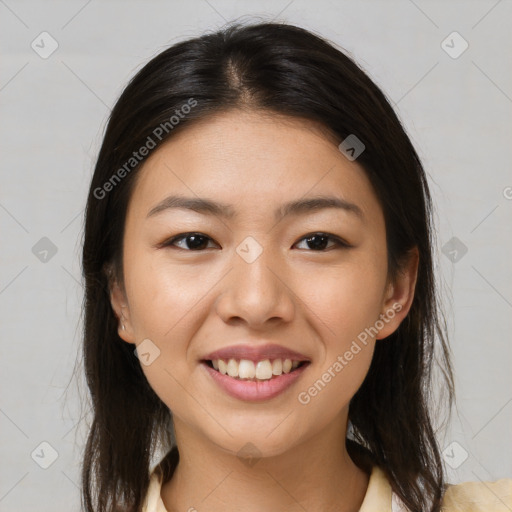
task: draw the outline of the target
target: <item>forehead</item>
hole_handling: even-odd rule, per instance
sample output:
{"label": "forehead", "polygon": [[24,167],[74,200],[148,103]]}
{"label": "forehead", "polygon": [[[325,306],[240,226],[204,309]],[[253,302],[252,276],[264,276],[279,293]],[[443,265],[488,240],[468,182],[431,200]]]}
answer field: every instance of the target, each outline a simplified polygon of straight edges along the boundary
{"label": "forehead", "polygon": [[351,203],[357,202],[362,211],[370,215],[380,208],[365,171],[357,162],[349,161],[339,150],[335,136],[319,124],[308,120],[286,117],[265,112],[232,110],[197,121],[179,131],[151,154],[140,170],[132,200],[138,214],[146,216],[155,204],[171,194],[214,198],[223,203],[234,205],[237,212],[250,211],[252,216],[267,210],[273,215],[276,207],[289,200],[321,195],[334,195]]}

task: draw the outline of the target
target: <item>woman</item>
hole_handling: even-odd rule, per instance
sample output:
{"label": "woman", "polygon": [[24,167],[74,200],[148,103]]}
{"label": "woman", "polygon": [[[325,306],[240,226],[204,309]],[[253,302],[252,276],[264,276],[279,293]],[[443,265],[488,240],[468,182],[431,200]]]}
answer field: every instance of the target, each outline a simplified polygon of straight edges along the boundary
{"label": "woman", "polygon": [[[269,23],[229,28],[175,45],[156,56],[131,80],[112,111],[91,184],[87,207],[83,259],[86,286],[84,356],[94,415],[83,464],[83,499],[85,511],[168,511],[293,510],[380,511],[499,510],[511,505],[512,480],[447,487],[429,406],[434,353],[440,361],[451,407],[453,384],[449,352],[438,310],[432,260],[431,201],[426,178],[415,150],[382,92],[354,62],[326,41],[296,26]],[[150,471],[158,447],[167,455]]]}

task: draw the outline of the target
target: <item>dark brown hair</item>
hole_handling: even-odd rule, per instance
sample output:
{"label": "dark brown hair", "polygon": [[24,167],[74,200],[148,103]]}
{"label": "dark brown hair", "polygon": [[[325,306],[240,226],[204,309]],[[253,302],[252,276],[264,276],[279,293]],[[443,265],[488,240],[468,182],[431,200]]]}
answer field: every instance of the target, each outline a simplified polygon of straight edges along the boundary
{"label": "dark brown hair", "polygon": [[[402,259],[416,246],[420,256],[416,290],[411,310],[399,327],[385,342],[377,343],[368,375],[350,403],[351,440],[347,439],[347,448],[356,461],[364,465],[357,453],[364,452],[385,471],[395,492],[413,512],[439,512],[444,488],[444,473],[430,406],[433,390],[433,368],[437,362],[448,396],[449,413],[453,402],[453,379],[444,323],[440,313],[433,270],[432,206],[426,176],[416,151],[385,95],[354,61],[326,40],[298,27],[278,23],[236,24],[174,45],[159,53],[132,78],[112,110],[97,161],[87,201],[83,250],[83,273],[85,281],[83,354],[86,378],[92,401],[93,418],[84,454],[82,479],[84,508],[88,512],[139,511],[148,489],[150,464],[158,446],[171,449],[172,414],[150,387],[130,344],[118,338],[118,321],[109,300],[109,278],[123,283],[123,234],[127,206],[140,168],[146,159],[132,160],[134,152],[152,140],[156,147],[197,120],[234,108],[254,109],[318,122],[340,141],[354,133],[366,148],[357,161],[365,170],[380,201],[385,216],[390,276],[400,271]],[[168,479],[179,461],[176,446],[163,463]]]}

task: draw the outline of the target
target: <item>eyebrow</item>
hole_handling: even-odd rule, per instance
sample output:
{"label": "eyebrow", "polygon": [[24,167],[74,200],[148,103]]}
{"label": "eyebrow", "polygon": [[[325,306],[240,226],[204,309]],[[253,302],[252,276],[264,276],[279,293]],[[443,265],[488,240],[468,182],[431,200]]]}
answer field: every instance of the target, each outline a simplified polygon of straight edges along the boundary
{"label": "eyebrow", "polygon": [[[204,215],[212,215],[228,219],[236,218],[236,212],[232,205],[218,202],[205,198],[172,195],[165,198],[149,211],[147,218],[151,217],[169,209],[188,209]],[[283,204],[274,211],[274,217],[277,222],[288,216],[304,215],[311,212],[329,208],[337,208],[353,214],[362,219],[364,218],[361,208],[355,204],[334,196],[318,196],[309,198],[296,200]]]}

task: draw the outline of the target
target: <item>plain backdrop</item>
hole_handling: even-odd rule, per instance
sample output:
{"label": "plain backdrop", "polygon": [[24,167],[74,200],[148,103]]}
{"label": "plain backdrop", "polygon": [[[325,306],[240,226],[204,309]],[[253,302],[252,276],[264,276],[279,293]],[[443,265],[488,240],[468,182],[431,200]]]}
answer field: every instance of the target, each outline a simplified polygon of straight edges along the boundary
{"label": "plain backdrop", "polygon": [[46,1],[0,0],[0,103],[1,107],[0,276],[1,393],[0,398],[0,511],[79,511],[79,472],[86,422],[80,420],[80,394],[72,375],[80,345],[82,292],[80,258],[85,198],[109,110],[132,75],[153,56],[172,43],[218,28],[233,19],[276,20],[300,25],[335,42],[357,60],[393,102],[428,171],[437,209],[437,270],[444,285],[456,379],[458,408],[445,434],[440,437],[450,481],[489,480],[512,476],[512,340],[512,268],[512,189],[511,156],[512,75],[510,62],[512,7],[511,0],[448,1],[406,0],[393,1],[265,0],[256,3],[230,0],[144,1]]}

